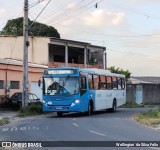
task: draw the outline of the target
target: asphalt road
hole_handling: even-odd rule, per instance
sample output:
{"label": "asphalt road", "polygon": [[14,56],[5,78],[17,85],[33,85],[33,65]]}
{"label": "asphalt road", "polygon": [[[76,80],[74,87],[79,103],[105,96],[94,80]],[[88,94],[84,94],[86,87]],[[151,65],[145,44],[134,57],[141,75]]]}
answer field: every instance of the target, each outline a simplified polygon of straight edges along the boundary
{"label": "asphalt road", "polygon": [[[0,127],[0,141],[11,141],[15,140],[24,141],[90,141],[94,142],[99,141],[160,141],[160,130],[157,130],[150,128],[145,127],[139,124],[132,120],[133,115],[153,108],[133,108],[135,109],[118,108],[117,113],[112,113],[103,111],[94,113],[92,116],[85,116],[81,114],[74,113],[70,114],[66,114],[62,117],[57,117],[55,113],[53,113],[46,115],[30,117],[29,118],[15,119],[10,124]],[[78,150],[83,149],[116,149],[118,148],[107,148],[109,147],[99,148],[96,147],[92,148],[77,147],[75,148],[56,147],[52,148],[44,148],[47,149],[58,149],[56,150],[65,149],[74,149]],[[148,148],[137,148],[124,148],[127,149],[146,149]],[[159,149],[154,147],[153,147],[147,149]],[[119,147],[118,149],[125,149]]]}

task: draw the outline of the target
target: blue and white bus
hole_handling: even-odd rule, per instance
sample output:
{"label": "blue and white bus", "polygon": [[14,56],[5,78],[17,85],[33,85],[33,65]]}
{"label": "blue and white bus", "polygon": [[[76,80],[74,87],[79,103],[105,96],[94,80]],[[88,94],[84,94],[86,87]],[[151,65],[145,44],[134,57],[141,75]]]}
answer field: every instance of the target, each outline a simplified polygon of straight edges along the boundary
{"label": "blue and white bus", "polygon": [[49,68],[44,70],[43,79],[43,112],[57,112],[58,117],[63,115],[63,113],[74,112],[86,112],[89,116],[95,111],[105,109],[109,109],[115,112],[117,107],[126,103],[126,96],[125,75],[112,73],[108,70],[90,68],[86,69],[76,68]]}

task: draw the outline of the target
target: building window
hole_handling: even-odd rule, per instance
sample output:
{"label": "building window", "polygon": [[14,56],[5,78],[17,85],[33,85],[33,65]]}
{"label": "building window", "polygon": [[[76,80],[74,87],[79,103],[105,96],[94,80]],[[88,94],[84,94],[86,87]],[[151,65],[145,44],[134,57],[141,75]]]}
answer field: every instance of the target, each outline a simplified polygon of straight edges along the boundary
{"label": "building window", "polygon": [[10,84],[10,89],[19,89],[20,87],[20,81],[11,81]]}
{"label": "building window", "polygon": [[3,89],[4,87],[4,81],[2,80],[0,80],[0,89]]}

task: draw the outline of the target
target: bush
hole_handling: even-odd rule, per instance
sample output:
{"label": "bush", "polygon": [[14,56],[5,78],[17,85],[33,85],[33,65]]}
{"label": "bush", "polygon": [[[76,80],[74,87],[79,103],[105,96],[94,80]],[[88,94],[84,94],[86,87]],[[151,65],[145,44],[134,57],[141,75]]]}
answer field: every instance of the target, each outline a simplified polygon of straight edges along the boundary
{"label": "bush", "polygon": [[1,119],[0,120],[0,126],[4,125],[9,123],[9,119],[7,118],[3,118]]}
{"label": "bush", "polygon": [[42,106],[43,105],[33,105],[35,104],[27,106],[25,109],[20,109],[18,113],[18,116],[23,117],[23,116],[27,116],[38,115],[43,113]]}

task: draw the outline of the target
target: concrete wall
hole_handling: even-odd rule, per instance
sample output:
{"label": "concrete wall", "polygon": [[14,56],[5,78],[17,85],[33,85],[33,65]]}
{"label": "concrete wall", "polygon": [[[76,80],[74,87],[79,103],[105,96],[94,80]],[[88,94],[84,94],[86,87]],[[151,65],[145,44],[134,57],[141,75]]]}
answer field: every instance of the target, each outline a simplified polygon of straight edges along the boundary
{"label": "concrete wall", "polygon": [[136,101],[136,85],[127,85],[126,88],[126,99],[127,103],[135,103]]}
{"label": "concrete wall", "polygon": [[160,84],[143,84],[143,92],[144,90],[143,95],[143,103],[148,104],[160,104]]}
{"label": "concrete wall", "polygon": [[136,98],[138,93],[136,89],[137,89],[137,86],[141,85],[142,87],[142,103],[145,104],[160,104],[160,84],[136,84],[138,85],[134,84],[128,84],[127,86],[127,90],[126,95],[127,103],[134,103],[136,102]]}
{"label": "concrete wall", "polygon": [[[32,63],[47,65],[48,65],[48,44],[50,41],[50,39],[46,37],[29,37],[30,46],[28,48],[28,61]],[[9,58],[19,60],[23,60],[23,37],[0,37],[0,43],[1,41],[0,48],[0,54],[4,54],[2,55],[0,55],[0,59],[4,59]]]}

